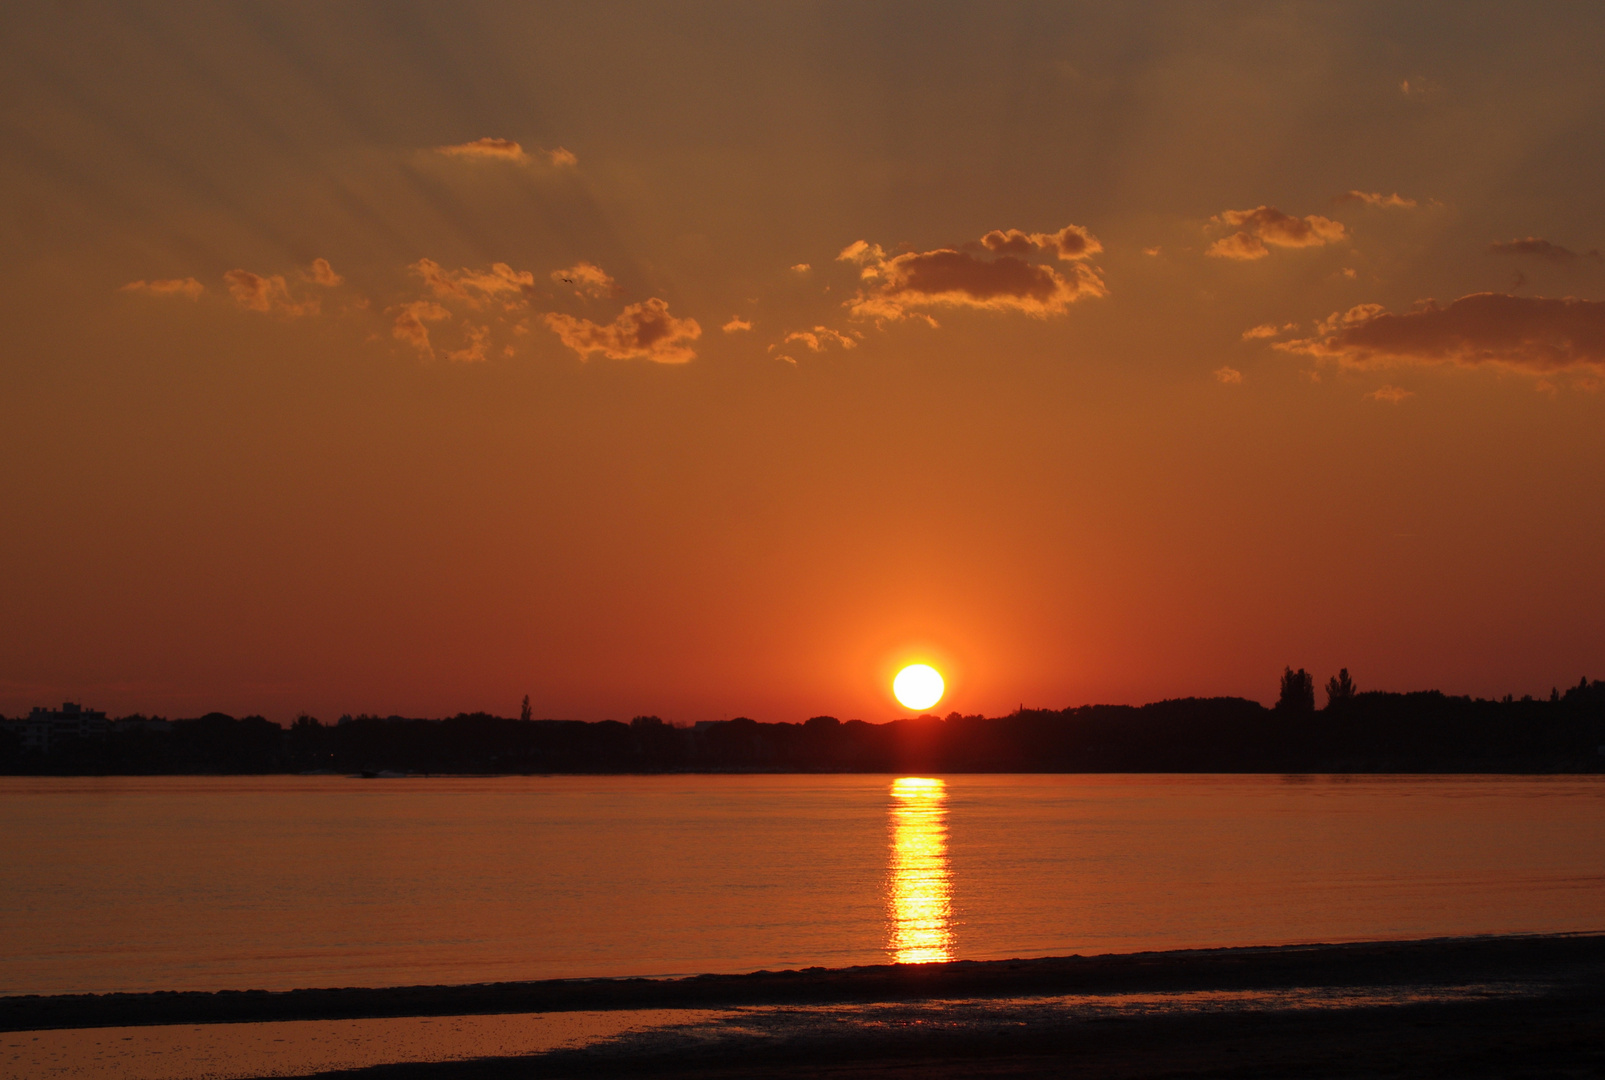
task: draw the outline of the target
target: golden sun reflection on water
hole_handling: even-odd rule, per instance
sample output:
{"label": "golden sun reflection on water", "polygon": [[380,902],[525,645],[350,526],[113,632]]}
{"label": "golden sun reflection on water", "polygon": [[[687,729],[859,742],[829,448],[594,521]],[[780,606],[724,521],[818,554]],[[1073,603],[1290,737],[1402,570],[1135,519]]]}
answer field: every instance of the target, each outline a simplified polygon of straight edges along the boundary
{"label": "golden sun reflection on water", "polygon": [[896,963],[924,963],[952,960],[951,883],[947,854],[946,793],[944,780],[925,778],[900,778],[892,782],[890,816],[891,850],[887,892],[889,928],[888,952]]}

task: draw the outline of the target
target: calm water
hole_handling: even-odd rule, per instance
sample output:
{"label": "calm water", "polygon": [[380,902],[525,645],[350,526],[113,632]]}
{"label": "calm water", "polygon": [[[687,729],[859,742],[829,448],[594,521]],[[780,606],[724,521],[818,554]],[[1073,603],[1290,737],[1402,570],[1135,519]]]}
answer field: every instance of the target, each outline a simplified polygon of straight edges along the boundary
{"label": "calm water", "polygon": [[380,780],[321,778],[0,779],[0,993],[441,983],[590,975],[668,974],[947,958],[986,958],[1200,946],[1605,929],[1605,778],[1329,778],[1090,776],[964,776],[941,779],[879,776],[679,776]]}

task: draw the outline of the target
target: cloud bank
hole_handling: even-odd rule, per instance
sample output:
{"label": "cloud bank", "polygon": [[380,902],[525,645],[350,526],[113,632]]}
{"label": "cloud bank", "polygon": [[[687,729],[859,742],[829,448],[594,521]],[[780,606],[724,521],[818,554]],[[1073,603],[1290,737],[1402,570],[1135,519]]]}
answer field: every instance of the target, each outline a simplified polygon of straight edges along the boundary
{"label": "cloud bank", "polygon": [[1521,296],[1498,293],[1478,293],[1462,297],[1443,307],[1429,299],[1407,313],[1389,313],[1378,305],[1362,305],[1321,322],[1314,337],[1274,344],[1273,348],[1359,368],[1404,364],[1492,365],[1538,374],[1581,368],[1605,370],[1605,302]]}

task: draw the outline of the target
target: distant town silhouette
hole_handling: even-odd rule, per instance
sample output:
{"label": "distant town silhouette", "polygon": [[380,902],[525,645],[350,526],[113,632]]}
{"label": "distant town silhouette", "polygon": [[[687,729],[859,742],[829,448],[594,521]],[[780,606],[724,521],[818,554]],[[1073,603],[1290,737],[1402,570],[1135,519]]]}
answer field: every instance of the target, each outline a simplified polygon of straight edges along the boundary
{"label": "distant town silhouette", "polygon": [[653,716],[589,722],[532,718],[527,696],[518,719],[473,712],[442,719],[347,715],[330,724],[302,715],[287,729],[256,715],[238,719],[221,713],[176,720],[138,715],[115,718],[73,703],[0,721],[0,773],[13,775],[105,775],[331,773],[366,775],[453,773],[886,772],[1605,772],[1605,682],[1587,680],[1547,698],[1487,700],[1425,692],[1359,692],[1346,669],[1327,681],[1325,708],[1316,710],[1313,676],[1287,668],[1274,707],[1236,697],[1172,699],[1141,706],[1089,705],[1059,710],[1023,708],[1007,716],[929,715],[877,724],[818,715],[802,723],[763,723],[744,717],[677,728]]}

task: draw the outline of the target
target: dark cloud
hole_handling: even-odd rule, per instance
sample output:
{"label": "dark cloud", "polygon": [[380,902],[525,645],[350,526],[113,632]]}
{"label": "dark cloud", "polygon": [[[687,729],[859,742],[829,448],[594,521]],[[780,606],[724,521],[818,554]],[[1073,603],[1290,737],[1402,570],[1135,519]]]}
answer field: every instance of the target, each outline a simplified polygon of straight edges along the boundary
{"label": "dark cloud", "polygon": [[1314,337],[1275,344],[1274,348],[1356,367],[1375,367],[1397,364],[1493,365],[1537,373],[1579,368],[1605,369],[1605,302],[1478,292],[1441,307],[1429,299],[1407,313],[1391,314],[1375,304],[1360,306],[1321,322]]}

